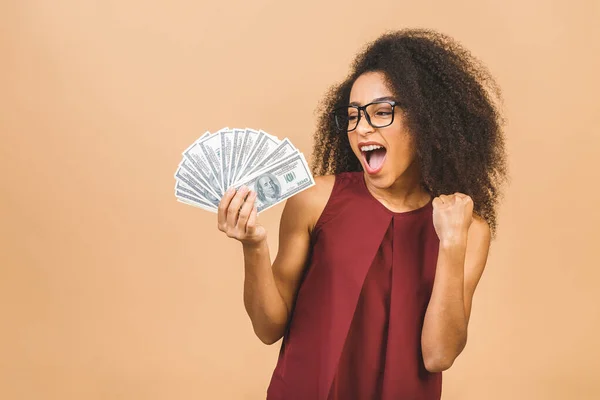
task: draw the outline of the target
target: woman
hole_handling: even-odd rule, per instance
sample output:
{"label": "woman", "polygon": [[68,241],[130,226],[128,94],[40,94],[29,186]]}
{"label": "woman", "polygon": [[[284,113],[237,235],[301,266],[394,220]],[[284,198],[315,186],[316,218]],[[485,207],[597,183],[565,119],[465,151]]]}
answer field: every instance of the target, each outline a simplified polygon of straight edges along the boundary
{"label": "woman", "polygon": [[314,146],[313,163],[316,185],[287,200],[281,219],[279,252],[271,266],[266,230],[257,223],[256,194],[243,188],[228,191],[221,201],[218,214],[219,229],[242,243],[245,267],[244,303],[258,337],[269,345],[284,337],[279,357],[268,391],[268,399],[439,399],[441,395],[441,371],[448,369],[465,347],[473,294],[485,267],[489,247],[496,228],[496,210],[500,185],[507,175],[501,121],[496,102],[501,94],[486,69],[455,41],[444,35],[426,30],[405,30],[384,35],[369,45],[357,57],[346,80],[332,88],[324,101]]}

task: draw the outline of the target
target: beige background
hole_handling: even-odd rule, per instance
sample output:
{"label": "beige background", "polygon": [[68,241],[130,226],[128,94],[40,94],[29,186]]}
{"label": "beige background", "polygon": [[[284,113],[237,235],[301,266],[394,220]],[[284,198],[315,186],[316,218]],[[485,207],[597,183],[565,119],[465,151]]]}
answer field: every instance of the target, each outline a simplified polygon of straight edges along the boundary
{"label": "beige background", "polygon": [[[432,27],[456,37],[488,64],[504,90],[512,182],[501,209],[499,235],[475,298],[468,346],[444,379],[443,400],[600,399],[600,305],[598,256],[600,135],[599,131],[600,1],[578,1],[318,1],[286,2],[270,0],[218,2],[113,0],[1,1],[0,10],[0,399],[263,399],[280,345],[266,347],[254,336],[242,302],[241,246],[219,234],[214,215],[175,202],[173,174],[184,149],[205,131],[227,126],[261,128],[280,137],[287,137],[308,155],[315,123],[314,109],[329,85],[343,78],[357,49],[386,30],[407,27]],[[274,254],[281,205],[263,214]]]}

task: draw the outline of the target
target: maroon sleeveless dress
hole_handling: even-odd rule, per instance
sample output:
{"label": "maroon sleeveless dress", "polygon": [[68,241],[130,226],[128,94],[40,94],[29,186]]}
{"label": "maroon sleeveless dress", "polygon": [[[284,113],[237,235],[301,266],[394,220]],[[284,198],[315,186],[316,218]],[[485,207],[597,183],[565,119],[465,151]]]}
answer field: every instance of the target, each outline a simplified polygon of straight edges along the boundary
{"label": "maroon sleeveless dress", "polygon": [[439,247],[439,241],[433,226],[431,201],[422,208],[402,213],[391,212],[371,195],[366,186],[362,172],[337,174],[331,196],[313,231],[310,258],[300,287],[267,394],[267,400],[439,400],[441,396],[442,373],[429,373],[424,367],[421,350],[421,334],[425,312],[432,292]]}

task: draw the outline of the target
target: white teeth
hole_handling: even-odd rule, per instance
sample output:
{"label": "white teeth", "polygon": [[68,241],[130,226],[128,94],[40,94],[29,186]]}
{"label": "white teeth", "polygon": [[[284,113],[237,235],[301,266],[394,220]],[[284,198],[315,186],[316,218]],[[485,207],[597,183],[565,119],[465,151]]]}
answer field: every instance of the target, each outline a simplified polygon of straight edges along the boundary
{"label": "white teeth", "polygon": [[359,149],[364,152],[369,151],[376,150],[374,149],[379,149],[383,148],[383,146],[375,145],[366,145],[368,146],[363,146]]}

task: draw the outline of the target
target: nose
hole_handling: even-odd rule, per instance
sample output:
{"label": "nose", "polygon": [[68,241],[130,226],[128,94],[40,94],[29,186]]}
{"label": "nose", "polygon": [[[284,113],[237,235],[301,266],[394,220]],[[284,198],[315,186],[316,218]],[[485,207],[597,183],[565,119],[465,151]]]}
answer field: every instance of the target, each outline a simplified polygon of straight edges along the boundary
{"label": "nose", "polygon": [[373,132],[373,128],[369,123],[367,119],[367,117],[365,113],[365,110],[360,110],[359,112],[361,113],[360,118],[358,124],[356,128],[357,133],[364,136]]}

